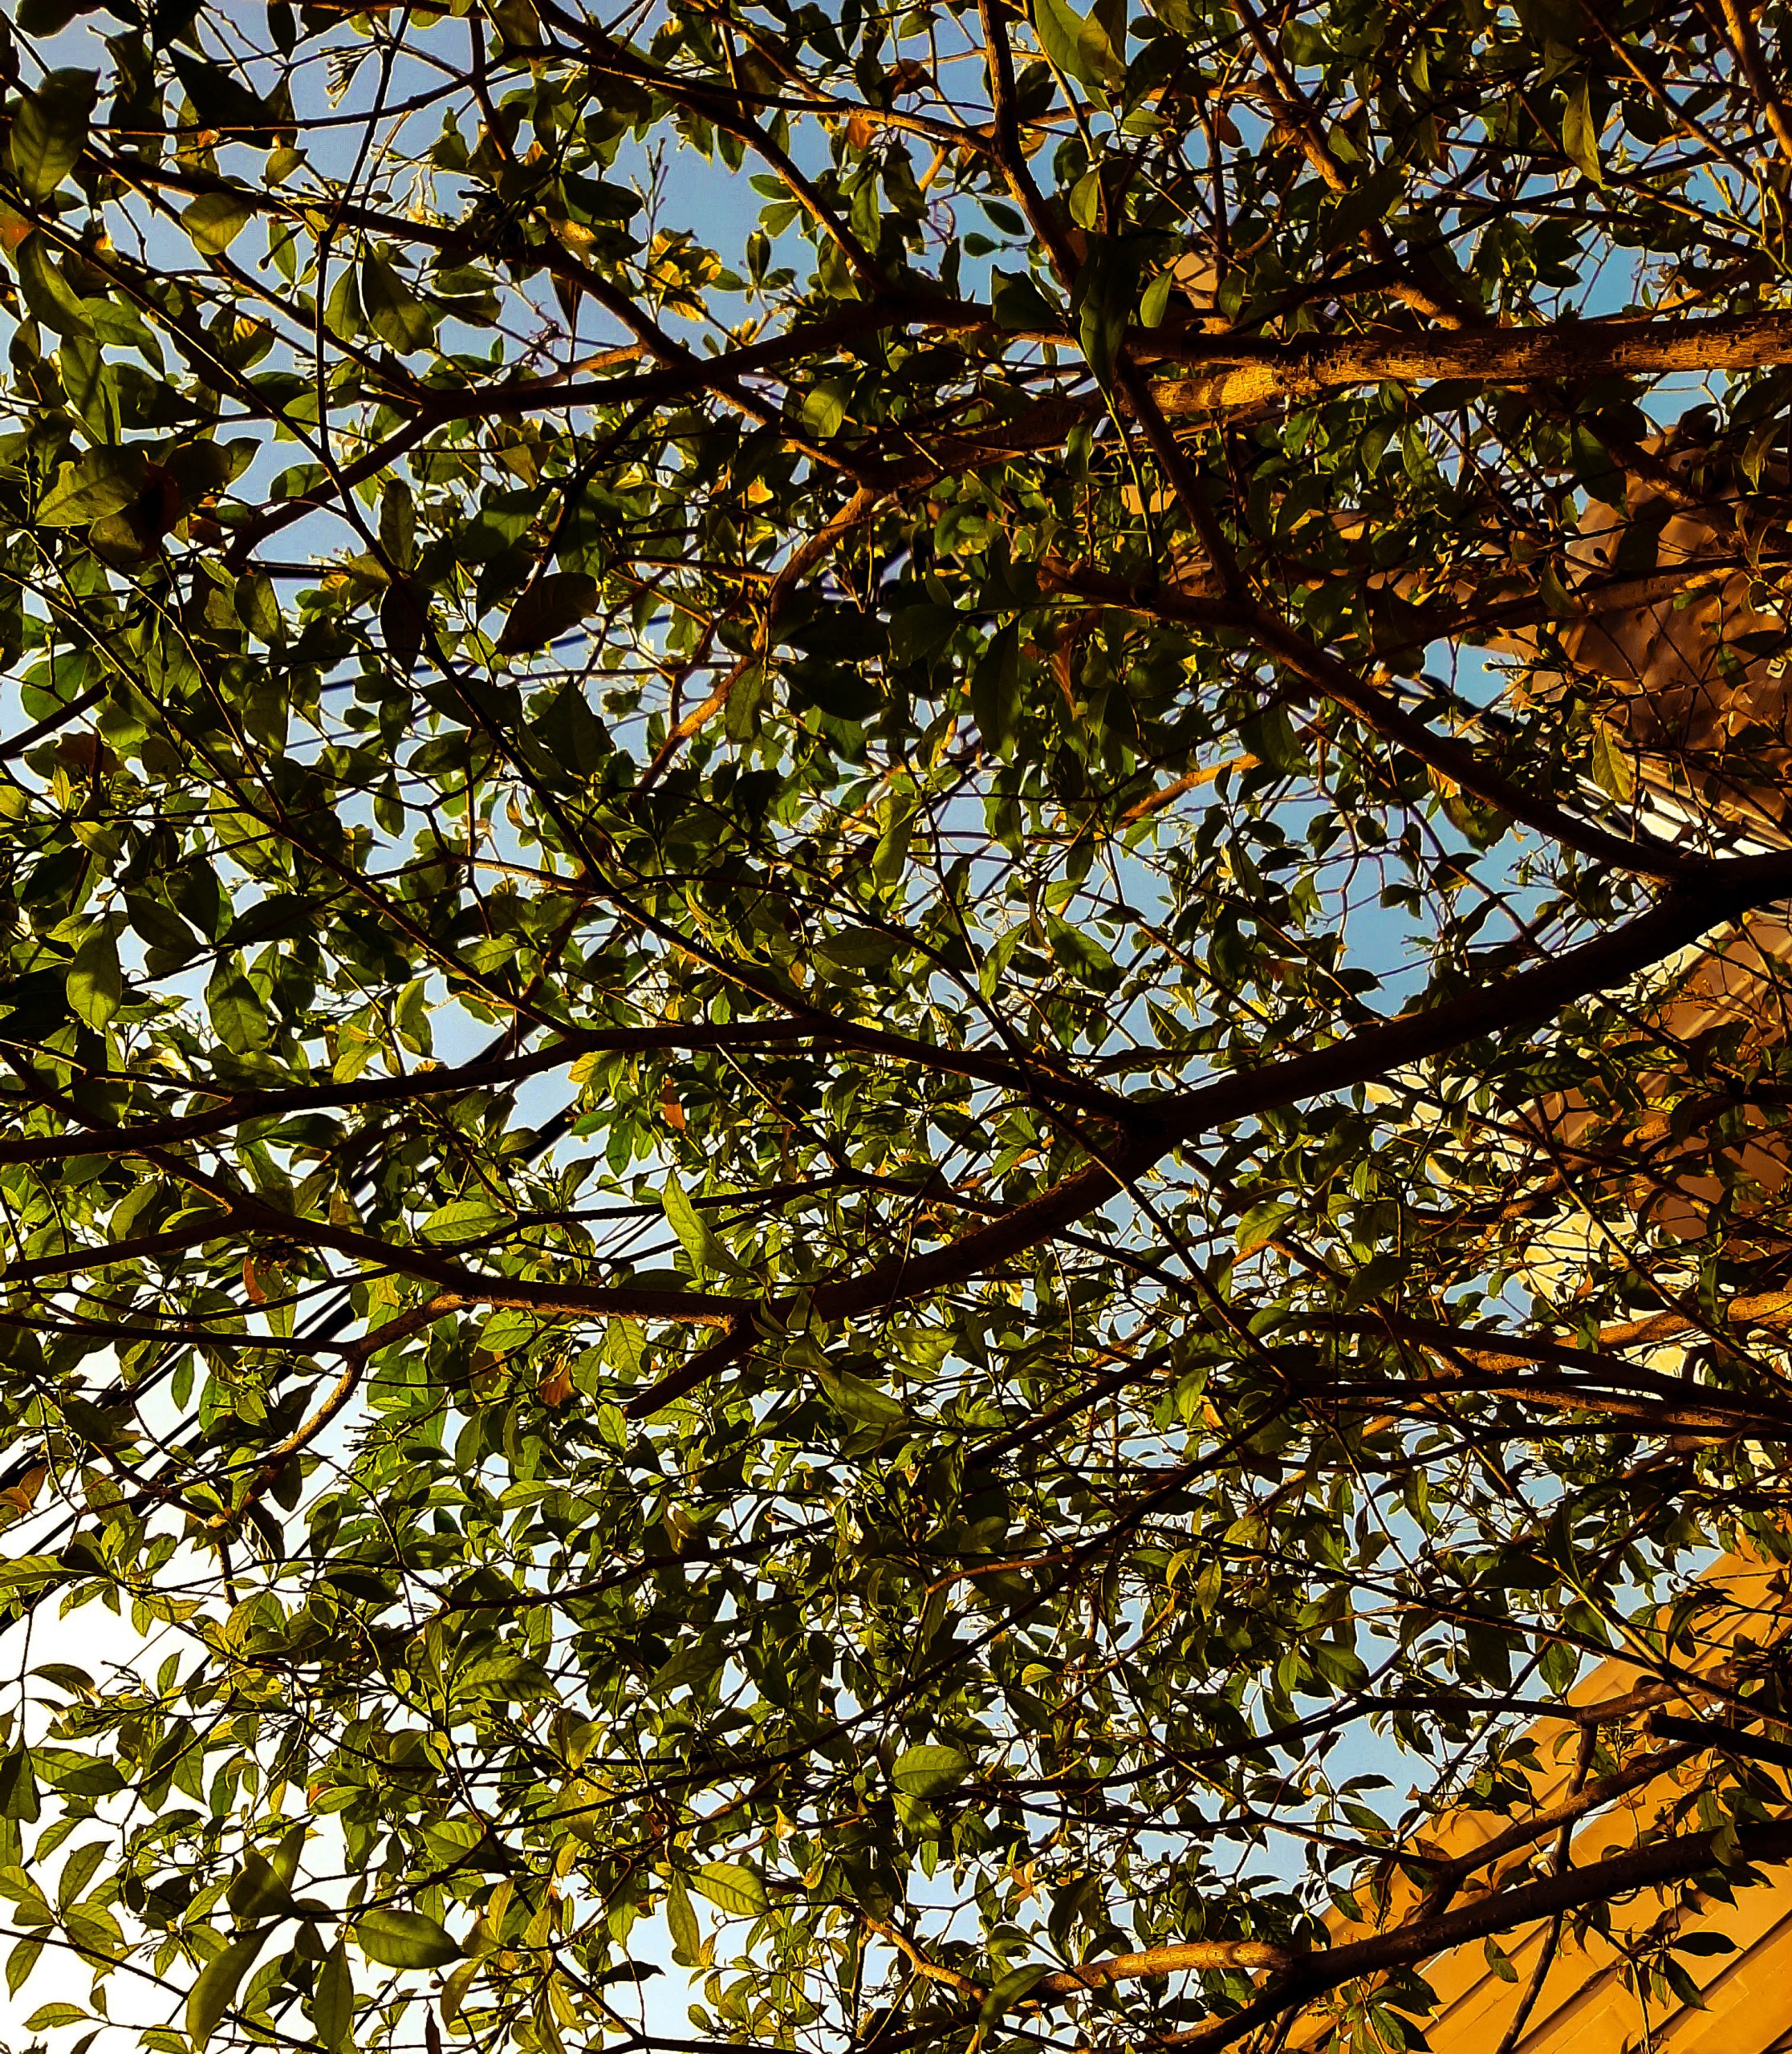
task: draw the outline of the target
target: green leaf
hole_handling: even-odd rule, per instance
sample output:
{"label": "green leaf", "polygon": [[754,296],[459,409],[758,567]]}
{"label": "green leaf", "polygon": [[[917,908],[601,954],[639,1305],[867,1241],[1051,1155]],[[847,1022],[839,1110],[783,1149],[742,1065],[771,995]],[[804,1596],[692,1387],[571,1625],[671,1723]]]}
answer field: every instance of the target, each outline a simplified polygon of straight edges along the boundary
{"label": "green leaf", "polygon": [[314,2026],[328,2054],[343,2054],[351,2047],[355,2011],[355,1995],[346,1946],[339,1939],[321,1963],[307,2008]]}
{"label": "green leaf", "polygon": [[1043,54],[1060,71],[1086,85],[1095,83],[1087,74],[1081,35],[1088,24],[1062,0],[1034,0],[1032,13],[1036,36]]}
{"label": "green leaf", "polygon": [[819,1385],[831,1404],[845,1417],[863,1425],[882,1427],[898,1424],[908,1417],[904,1407],[888,1394],[855,1375],[824,1364],[816,1367],[815,1373]]}
{"label": "green leaf", "polygon": [[770,1900],[762,1880],[755,1870],[741,1864],[718,1862],[709,1864],[694,1873],[690,1878],[691,1886],[727,1914],[740,1917],[758,1917],[770,1910]]}
{"label": "green leaf", "polygon": [[1140,265],[1140,251],[1133,240],[1095,236],[1078,280],[1078,339],[1093,373],[1104,385],[1111,381],[1115,359],[1133,313]]}
{"label": "green leaf", "polygon": [[970,1775],[975,1765],[971,1757],[956,1748],[938,1743],[914,1746],[896,1759],[892,1771],[892,1780],[896,1788],[906,1795],[923,1799],[933,1798],[958,1786]]}
{"label": "green leaf", "polygon": [[1676,1951],[1701,1957],[1720,1956],[1737,1952],[1737,1942],[1719,1931],[1685,1933],[1676,1935],[1672,1943]]}
{"label": "green leaf", "polygon": [[107,363],[96,341],[91,336],[65,336],[56,352],[56,364],[65,393],[91,433],[108,440],[117,440],[117,375]]}
{"label": "green leaf", "polygon": [[1015,737],[1022,708],[1018,630],[1012,622],[998,631],[980,659],[972,680],[969,697],[973,715],[986,749],[993,755],[1005,755]]}
{"label": "green leaf", "polygon": [[15,1747],[0,1762],[0,1817],[26,1823],[35,1822],[41,1814],[35,1763],[30,1750],[23,1747]]}
{"label": "green leaf", "polygon": [[1046,923],[1047,936],[1054,956],[1064,968],[1087,981],[1104,988],[1116,980],[1119,974],[1114,959],[1098,936],[1054,914],[1047,915]]}
{"label": "green leaf", "polygon": [[653,1963],[629,1962],[617,1964],[600,1972],[594,1979],[599,1987],[609,1987],[622,1983],[640,1983],[666,1973],[660,1964]]}
{"label": "green leaf", "polygon": [[355,1939],[368,1959],[382,1966],[398,1969],[435,1969],[461,1959],[465,1950],[437,1922],[420,1913],[392,1908],[376,1908],[360,1914],[354,1926]]}
{"label": "green leaf", "polygon": [[423,1222],[421,1231],[426,1239],[448,1245],[487,1239],[509,1224],[508,1216],[497,1211],[487,1199],[475,1197],[454,1200],[434,1210]]}
{"label": "green leaf", "polygon": [[67,1857],[57,1879],[57,1906],[65,1911],[79,1902],[82,1893],[97,1868],[107,1858],[108,1849],[103,1842],[91,1842],[72,1852]]}
{"label": "green leaf", "polygon": [[363,312],[373,334],[400,354],[408,354],[425,348],[433,339],[437,319],[417,298],[389,261],[376,251],[369,251],[362,261],[358,277]]}
{"label": "green leaf", "polygon": [[254,139],[265,132],[269,112],[259,95],[234,77],[224,63],[197,57],[177,47],[172,54],[175,72],[205,127],[232,132],[236,140]]}
{"label": "green leaf", "polygon": [[981,2007],[981,2021],[985,2024],[992,2024],[1020,2003],[1044,1977],[1051,1972],[1048,1963],[1029,1963],[1007,1971],[990,1987]]}
{"label": "green leaf", "polygon": [[296,1879],[299,1863],[309,1834],[309,1829],[303,1819],[295,1822],[282,1837],[271,1858],[270,1865],[274,1874],[280,1884],[290,1890]]}
{"label": "green leaf", "polygon": [[844,969],[858,970],[881,968],[890,962],[897,952],[900,944],[893,937],[872,929],[856,928],[832,936],[816,947],[816,954],[827,961]]}
{"label": "green leaf", "polygon": [[20,293],[30,313],[54,331],[66,338],[90,339],[95,334],[91,303],[71,286],[60,263],[55,260],[45,236],[33,233],[24,239],[14,253]]}
{"label": "green leaf", "polygon": [[47,526],[82,526],[132,506],[141,496],[149,480],[148,459],[140,446],[91,450],[76,464],[63,463],[53,485],[39,503],[36,518]]}
{"label": "green leaf", "polygon": [[241,1053],[266,1047],[273,1033],[266,1012],[254,988],[242,972],[222,967],[206,988],[206,1004],[213,1026],[226,1048]]}
{"label": "green leaf", "polygon": [[1286,1200],[1265,1200],[1250,1208],[1239,1221],[1235,1234],[1238,1256],[1245,1256],[1277,1237],[1284,1224],[1299,1211],[1298,1205]]}
{"label": "green leaf", "polygon": [[677,1953],[685,1964],[693,1965],[701,1961],[701,1937],[687,1886],[681,1876],[675,1873],[668,1884],[666,1901],[667,1926]]}
{"label": "green leaf", "polygon": [[499,654],[518,655],[542,647],[578,624],[594,608],[598,595],[596,582],[586,574],[563,572],[543,576],[517,601],[497,641]]}
{"label": "green leaf", "polygon": [[1033,20],[1042,50],[1059,69],[1093,91],[1121,83],[1125,71],[1106,30],[1097,18],[1080,17],[1063,0],[1033,0]]}
{"label": "green leaf", "polygon": [[16,26],[27,35],[44,38],[59,34],[79,16],[95,10],[98,0],[19,0],[13,14]]}
{"label": "green leaf", "polygon": [[1064,317],[1062,307],[1052,305],[1031,276],[1008,274],[997,269],[991,274],[991,300],[997,325],[1005,330],[1039,331],[1054,334],[1062,331]]}
{"label": "green leaf", "polygon": [[97,91],[97,75],[93,71],[65,69],[51,72],[36,90],[24,95],[14,117],[8,143],[8,162],[26,198],[39,201],[49,198],[77,163],[87,143],[89,120]]}
{"label": "green leaf", "polygon": [[252,1849],[245,1857],[242,1866],[226,1891],[226,1901],[238,1922],[245,1923],[272,1916],[288,1917],[295,1915],[297,1909],[288,1879],[282,1879],[267,1857]]}
{"label": "green leaf", "polygon": [[250,198],[227,190],[204,194],[190,203],[182,212],[181,218],[190,241],[201,254],[221,255],[253,217],[255,209]]}
{"label": "green leaf", "polygon": [[1571,160],[1594,185],[1603,185],[1605,181],[1599,153],[1599,127],[1591,111],[1589,81],[1583,75],[1569,88],[1564,104],[1562,138],[1564,150]]}
{"label": "green leaf", "polygon": [[[482,1959],[476,1957],[464,1962],[451,1971],[444,1982],[439,2002],[441,2015],[444,2024],[452,2025],[459,2015],[470,1987],[481,1971]],[[351,2040],[344,2040],[344,2046],[352,2044]]]}
{"label": "green leaf", "polygon": [[270,645],[284,639],[284,621],[272,581],[261,573],[247,573],[238,578],[234,591],[234,609],[245,626],[262,642]]}
{"label": "green leaf", "polygon": [[389,480],[380,493],[379,534],[381,549],[398,570],[408,571],[415,566],[417,543],[415,496],[402,479]]}
{"label": "green leaf", "polygon": [[1595,725],[1591,742],[1591,769],[1594,781],[1619,802],[1627,802],[1633,796],[1636,786],[1636,772],[1632,757],[1608,725],[1602,721]]}
{"label": "green leaf", "polygon": [[245,1977],[261,1950],[270,1928],[262,1927],[234,1942],[206,1963],[189,1992],[185,2015],[186,2032],[195,2049],[202,2048],[211,2038],[233,2002]]}
{"label": "green leaf", "polygon": [[79,2007],[66,2002],[56,2001],[39,2007],[24,2023],[28,2032],[39,2032],[67,2025],[85,2022],[92,2015]]}
{"label": "green leaf", "polygon": [[890,887],[898,884],[905,871],[916,816],[915,805],[899,797],[892,800],[884,829],[880,837],[872,864],[872,875],[882,884]]}
{"label": "green leaf", "polygon": [[1085,173],[1071,189],[1067,203],[1072,221],[1086,230],[1095,229],[1099,224],[1102,191],[1101,172],[1097,167]]}
{"label": "green leaf", "polygon": [[94,930],[77,951],[67,974],[67,988],[69,1003],[76,1015],[95,1031],[101,1033],[119,1009],[123,997],[123,978],[116,941],[104,928]]}
{"label": "green leaf", "polygon": [[805,424],[818,439],[827,440],[838,432],[845,418],[845,399],[837,384],[824,380],[812,388],[805,398],[801,413]]}
{"label": "green leaf", "polygon": [[961,623],[961,616],[953,608],[931,605],[918,605],[900,608],[892,617],[890,632],[891,655],[899,664],[924,661],[945,646]]}
{"label": "green leaf", "polygon": [[427,599],[413,578],[401,575],[388,586],[380,601],[380,616],[382,638],[395,664],[407,677],[414,671],[423,649],[428,623]]}
{"label": "green leaf", "polygon": [[668,1175],[660,1195],[666,1218],[700,1275],[742,1273],[742,1268],[722,1242],[713,1232],[675,1176]]}
{"label": "green leaf", "polygon": [[[59,1557],[26,1555],[0,1563],[0,1590],[25,1590],[63,1579],[68,1573]],[[3,1799],[0,1799],[0,1816],[12,1816],[3,1812]],[[0,1769],[0,1778],[3,1778],[6,1771]]]}

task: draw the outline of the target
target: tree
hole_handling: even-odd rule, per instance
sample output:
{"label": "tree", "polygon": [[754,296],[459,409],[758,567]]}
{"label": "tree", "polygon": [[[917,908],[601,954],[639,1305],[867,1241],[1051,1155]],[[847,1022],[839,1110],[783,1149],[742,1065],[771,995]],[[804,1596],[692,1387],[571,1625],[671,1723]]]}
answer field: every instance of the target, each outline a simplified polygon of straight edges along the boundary
{"label": "tree", "polygon": [[[0,1858],[15,1992],[47,1950],[91,1970],[95,1995],[36,2015],[147,2046],[588,2048],[1239,2047],[1420,2045],[1427,1956],[1540,1916],[1596,1922],[1637,1886],[1733,1885],[1792,1849],[1770,1761],[1792,1707],[1774,1608],[1720,1660],[1714,1547],[1786,1561],[1792,1203],[1786,1178],[1787,400],[1792,399],[1785,10],[1721,0],[1330,0],[801,6],[700,0],[601,17],[563,3],[22,0],[6,43],[3,654],[20,725],[1,747],[6,1658]],[[1624,1702],[1583,1709],[1571,1825],[1675,1760],[1688,1806],[1618,1862],[1585,1864],[1523,1804],[1522,1729],[1613,1647],[1646,1679]],[[1514,1808],[1499,1876],[1427,1853],[1426,1823],[1465,1798]],[[42,1661],[55,1618],[98,1603],[136,1636],[116,1663]],[[690,2032],[634,2008],[660,1930],[695,1983]],[[1335,1902],[1376,1930],[1328,1945]]]}

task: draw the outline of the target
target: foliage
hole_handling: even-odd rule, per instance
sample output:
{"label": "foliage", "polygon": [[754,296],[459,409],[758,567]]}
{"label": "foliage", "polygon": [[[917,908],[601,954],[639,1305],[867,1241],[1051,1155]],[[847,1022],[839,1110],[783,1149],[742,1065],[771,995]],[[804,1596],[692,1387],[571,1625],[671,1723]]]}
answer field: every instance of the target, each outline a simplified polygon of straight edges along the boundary
{"label": "foliage", "polygon": [[[1598,1922],[1640,1881],[1676,1889],[1782,1849],[1746,1731],[1788,1715],[1771,1620],[1715,1670],[1717,1546],[1784,1558],[1789,1230],[1775,901],[1787,892],[1782,427],[1792,362],[1782,9],[1642,0],[1153,0],[867,6],[689,0],[604,19],[563,3],[21,0],[6,44],[0,635],[17,720],[0,783],[7,1659],[0,1855],[13,1987],[72,1952],[95,1991],[37,2020],[147,2046],[710,2047],[1241,2044],[1306,2013],[1298,2044],[1416,2045],[1426,1954],[1552,1910]],[[1489,1889],[1426,1837],[1441,1812],[1522,1795],[1525,1723],[1619,1647],[1644,1687],[1584,1730],[1571,1804],[1591,1815],[1653,1761],[1650,1703],[1723,1703],[1729,1739],[1675,1743],[1698,1776],[1630,1857]],[[693,1983],[691,2035],[638,2009],[660,1933]],[[1380,1932],[1347,1957],[1323,1922],[1351,1904]]]}

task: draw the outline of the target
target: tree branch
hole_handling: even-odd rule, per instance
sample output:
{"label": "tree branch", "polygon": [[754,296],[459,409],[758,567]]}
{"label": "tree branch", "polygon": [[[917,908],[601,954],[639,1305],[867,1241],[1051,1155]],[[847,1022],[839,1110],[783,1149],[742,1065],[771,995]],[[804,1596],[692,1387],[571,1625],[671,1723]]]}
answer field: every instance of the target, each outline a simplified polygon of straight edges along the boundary
{"label": "tree branch", "polygon": [[1183,623],[1193,627],[1245,634],[1317,693],[1345,706],[1374,730],[1461,788],[1558,842],[1588,857],[1644,875],[1672,879],[1700,871],[1709,859],[1649,837],[1624,837],[1581,819],[1544,798],[1526,793],[1453,738],[1437,734],[1347,665],[1260,606],[1241,598],[1204,598],[1157,587],[1144,591],[1103,574],[1047,559],[1038,567],[1041,583],[1048,589],[1133,612],[1144,618]]}
{"label": "tree branch", "polygon": [[819,1285],[811,1294],[815,1313],[831,1321],[883,1310],[990,1272],[1096,1211],[1176,1147],[1204,1132],[1284,1106],[1373,1080],[1492,1033],[1533,1025],[1575,1001],[1635,976],[1745,911],[1792,891],[1792,854],[1710,865],[1696,887],[1676,891],[1623,928],[1501,980],[1360,1030],[1331,1046],[1219,1078],[1180,1094],[1156,1100],[1105,1155],[1009,1213],[937,1249],[887,1259],[862,1276]]}

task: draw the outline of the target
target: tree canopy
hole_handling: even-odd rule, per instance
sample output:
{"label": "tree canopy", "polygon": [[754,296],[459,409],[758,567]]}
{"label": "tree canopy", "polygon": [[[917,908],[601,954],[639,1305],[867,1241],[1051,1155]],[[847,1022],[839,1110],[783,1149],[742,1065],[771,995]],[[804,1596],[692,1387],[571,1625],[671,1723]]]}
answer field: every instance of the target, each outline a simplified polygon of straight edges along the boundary
{"label": "tree canopy", "polygon": [[[1596,1923],[1636,1886],[1733,1888],[1792,1849],[1770,1762],[1792,1700],[1774,1609],[1715,1657],[1717,1549],[1785,1560],[1792,1256],[1782,903],[1792,894],[1786,421],[1792,396],[1792,106],[1780,5],[1686,0],[661,0],[607,16],[563,0],[19,0],[0,47],[5,379],[0,404],[0,1441],[5,1667],[0,1829],[8,1984],[61,2045],[361,2048],[980,2050],[1421,2046],[1428,1956],[1542,1917]],[[1622,1858],[1577,1861],[1571,1829],[1673,1762],[1687,1795]],[[1564,1807],[1528,1810],[1526,1728],[1553,1709],[1576,1765]],[[1427,1826],[1464,1803],[1512,1812],[1489,1851],[1445,1859]],[[1615,1649],[1644,1679],[1622,1701],[1568,1707],[1575,1680]],[[1643,1994],[1688,1987],[1668,1927],[1631,1964]]]}

